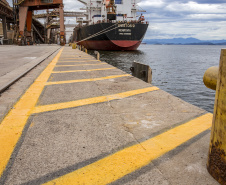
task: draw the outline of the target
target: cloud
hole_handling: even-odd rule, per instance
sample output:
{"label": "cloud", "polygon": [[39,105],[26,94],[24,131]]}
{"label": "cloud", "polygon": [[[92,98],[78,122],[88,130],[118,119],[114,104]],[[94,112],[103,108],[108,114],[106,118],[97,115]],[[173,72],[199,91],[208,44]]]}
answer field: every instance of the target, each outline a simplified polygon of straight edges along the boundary
{"label": "cloud", "polygon": [[[145,38],[159,38],[188,37],[195,37],[195,38],[208,40],[215,39],[226,39],[226,33],[225,35],[226,25],[226,0],[142,0],[138,5],[143,9],[147,11],[144,15],[146,20],[150,22],[150,25]],[[85,5],[76,0],[64,0],[64,5],[65,11],[82,11],[79,9]],[[76,18],[66,18],[66,23],[72,24],[76,24]],[[11,3],[11,0],[6,0],[10,3]]]}
{"label": "cloud", "polygon": [[185,19],[194,20],[194,21],[199,20],[217,20],[215,21],[219,20],[218,21],[222,20],[220,21],[226,20],[226,14],[190,14],[186,16]]}
{"label": "cloud", "polygon": [[64,10],[67,11],[81,11],[80,8],[84,7],[84,4],[81,3],[76,0],[66,0],[62,1],[64,2]]}
{"label": "cloud", "polygon": [[224,4],[225,6],[217,4],[199,4],[196,2],[191,1],[187,3],[182,3],[174,2],[170,4],[165,7],[165,10],[172,12],[177,12],[190,13],[215,13],[213,14],[225,13],[226,11],[226,4]]}
{"label": "cloud", "polygon": [[151,0],[147,0],[143,1],[140,3],[137,4],[140,5],[145,8],[145,7],[148,8],[146,7],[151,8],[161,8],[166,4],[161,0],[155,0],[149,1]]}
{"label": "cloud", "polygon": [[156,39],[158,38],[191,37],[191,36],[202,40],[221,39],[225,39],[226,35],[223,30],[225,30],[226,26],[226,2],[222,0],[217,0],[213,1],[207,0],[179,0],[181,1],[173,0],[162,0],[158,1],[154,1],[154,4],[148,3],[145,1],[141,1],[138,5],[147,11],[145,15],[146,20],[150,22],[149,28],[145,38],[149,38]]}

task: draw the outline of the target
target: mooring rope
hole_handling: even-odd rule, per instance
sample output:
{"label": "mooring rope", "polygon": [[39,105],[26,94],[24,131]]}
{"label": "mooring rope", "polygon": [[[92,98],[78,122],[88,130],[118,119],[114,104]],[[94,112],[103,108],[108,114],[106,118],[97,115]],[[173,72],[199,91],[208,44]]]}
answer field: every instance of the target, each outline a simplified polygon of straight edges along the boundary
{"label": "mooring rope", "polygon": [[[119,28],[115,26],[119,23],[117,23],[107,28],[105,28],[105,29],[98,32],[80,41],[76,42],[76,44],[84,41],[92,38],[103,34],[113,30],[117,28]],[[111,29],[109,28],[114,27],[114,26],[116,27]]]}
{"label": "mooring rope", "polygon": [[15,2],[14,5],[19,5],[26,0],[22,0],[18,2],[18,0],[16,4]]}

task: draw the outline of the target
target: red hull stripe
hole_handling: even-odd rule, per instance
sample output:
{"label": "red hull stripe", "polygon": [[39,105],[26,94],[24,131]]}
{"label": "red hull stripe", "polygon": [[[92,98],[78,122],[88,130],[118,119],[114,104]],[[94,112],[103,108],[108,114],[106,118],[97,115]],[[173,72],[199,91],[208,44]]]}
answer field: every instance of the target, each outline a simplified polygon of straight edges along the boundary
{"label": "red hull stripe", "polygon": [[118,46],[123,47],[131,47],[137,44],[139,41],[125,41],[117,40],[119,41],[116,40],[112,40],[113,43]]}
{"label": "red hull stripe", "polygon": [[88,40],[80,43],[81,46],[82,44],[85,48],[93,50],[136,50],[139,46],[141,42],[142,41],[138,41],[122,40],[104,40],[102,41],[98,40]]}

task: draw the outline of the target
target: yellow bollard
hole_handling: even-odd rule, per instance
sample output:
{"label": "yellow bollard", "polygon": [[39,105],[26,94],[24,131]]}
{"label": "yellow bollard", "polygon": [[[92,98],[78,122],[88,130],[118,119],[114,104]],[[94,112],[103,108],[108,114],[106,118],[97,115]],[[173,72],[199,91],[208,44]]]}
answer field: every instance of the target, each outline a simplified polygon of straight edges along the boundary
{"label": "yellow bollard", "polygon": [[97,56],[97,60],[100,60],[100,53],[98,51]]}
{"label": "yellow bollard", "polygon": [[72,45],[72,49],[76,49],[76,44],[74,42]]}
{"label": "yellow bollard", "polygon": [[205,75],[204,73],[203,81],[207,88],[209,88],[213,90],[216,90],[216,87],[218,75],[219,67],[217,66],[213,66],[206,70]]}
{"label": "yellow bollard", "polygon": [[221,51],[221,55],[219,69],[216,92],[214,110],[213,122],[211,134],[211,138],[209,152],[208,160],[207,164],[207,168],[210,174],[221,184],[226,184],[226,49],[222,49]]}

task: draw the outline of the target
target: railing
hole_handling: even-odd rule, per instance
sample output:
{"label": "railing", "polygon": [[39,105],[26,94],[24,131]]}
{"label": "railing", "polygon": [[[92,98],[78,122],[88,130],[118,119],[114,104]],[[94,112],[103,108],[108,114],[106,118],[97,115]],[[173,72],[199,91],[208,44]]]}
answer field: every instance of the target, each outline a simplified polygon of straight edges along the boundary
{"label": "railing", "polygon": [[41,0],[42,3],[53,3],[53,0]]}

